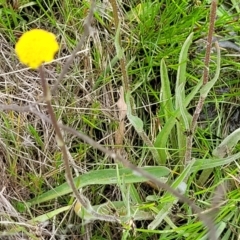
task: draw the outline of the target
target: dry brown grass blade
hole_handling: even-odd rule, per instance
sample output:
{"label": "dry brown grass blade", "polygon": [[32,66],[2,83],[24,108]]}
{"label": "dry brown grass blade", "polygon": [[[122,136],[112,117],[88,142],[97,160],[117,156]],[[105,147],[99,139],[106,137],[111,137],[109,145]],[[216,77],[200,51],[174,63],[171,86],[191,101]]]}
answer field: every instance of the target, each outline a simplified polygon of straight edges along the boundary
{"label": "dry brown grass blade", "polygon": [[93,17],[93,15],[95,7],[96,4],[94,0],[92,0],[91,3],[89,13],[87,17],[84,22],[84,31],[81,37],[79,42],[69,58],[68,59],[64,65],[64,66],[59,76],[57,81],[54,85],[51,90],[52,94],[54,95],[60,83],[64,77],[73,61],[76,55],[81,49],[84,43],[89,36],[91,32],[92,26],[91,28],[91,24]]}
{"label": "dry brown grass blade", "polygon": [[120,152],[123,146],[123,143],[125,131],[125,124],[124,120],[126,116],[127,112],[127,106],[124,99],[124,94],[123,87],[121,87],[120,90],[120,96],[118,101],[117,102],[117,106],[119,110],[119,125],[116,131],[115,136],[115,144],[117,149],[117,153],[121,153]]}
{"label": "dry brown grass blade", "polygon": [[125,118],[127,114],[127,105],[124,99],[124,92],[123,87],[120,87],[120,93],[119,100],[117,102],[117,106],[119,110],[119,121],[123,121]]}

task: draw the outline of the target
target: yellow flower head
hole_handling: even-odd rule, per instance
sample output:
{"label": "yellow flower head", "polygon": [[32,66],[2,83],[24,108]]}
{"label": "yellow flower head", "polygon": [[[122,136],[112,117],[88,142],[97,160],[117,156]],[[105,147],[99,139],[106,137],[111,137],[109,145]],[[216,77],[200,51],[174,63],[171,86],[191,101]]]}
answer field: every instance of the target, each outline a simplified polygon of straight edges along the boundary
{"label": "yellow flower head", "polygon": [[20,61],[21,62],[31,68],[36,69],[43,63],[52,61],[54,58],[55,53],[58,51],[59,47],[58,43],[57,43],[55,35],[47,31],[40,29],[34,29],[24,33],[20,38],[16,44],[15,49],[17,55]]}

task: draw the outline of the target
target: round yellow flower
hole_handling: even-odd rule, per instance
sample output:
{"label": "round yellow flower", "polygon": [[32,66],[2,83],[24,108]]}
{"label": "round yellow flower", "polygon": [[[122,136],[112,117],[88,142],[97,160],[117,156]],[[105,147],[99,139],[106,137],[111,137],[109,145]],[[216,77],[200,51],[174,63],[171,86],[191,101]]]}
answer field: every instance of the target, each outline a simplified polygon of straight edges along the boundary
{"label": "round yellow flower", "polygon": [[36,69],[43,63],[52,61],[54,58],[55,53],[58,51],[59,47],[58,43],[57,43],[55,35],[47,31],[40,29],[34,29],[27,32],[26,32],[21,36],[16,44],[15,49],[17,55],[20,61],[21,62],[31,68]]}

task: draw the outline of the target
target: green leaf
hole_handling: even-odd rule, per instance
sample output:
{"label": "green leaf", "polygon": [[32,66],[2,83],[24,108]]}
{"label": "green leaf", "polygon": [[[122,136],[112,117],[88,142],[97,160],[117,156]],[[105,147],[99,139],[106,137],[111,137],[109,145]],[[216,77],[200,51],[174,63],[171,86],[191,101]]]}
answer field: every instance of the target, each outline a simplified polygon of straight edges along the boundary
{"label": "green leaf", "polygon": [[172,96],[171,91],[170,83],[168,75],[168,71],[164,60],[163,58],[161,61],[161,83],[162,99],[161,99],[163,107],[164,115],[165,122],[167,122],[172,115],[174,111]]}
{"label": "green leaf", "polygon": [[229,164],[234,161],[240,158],[240,153],[236,153],[238,154],[235,154],[225,158],[201,159],[196,159],[191,169],[191,172],[195,172],[201,170],[208,169],[225,165]]}
{"label": "green leaf", "polygon": [[[116,169],[107,169],[91,171],[78,177],[74,178],[74,182],[78,189],[82,188],[86,186],[98,184],[102,185],[107,184],[117,184],[119,181],[118,175],[123,178],[125,183],[133,183],[144,182],[148,180],[143,177],[135,175],[130,169],[123,168],[118,170],[119,172],[117,175]],[[65,183],[29,201],[28,203],[30,206],[36,204],[48,201],[67,194],[71,193],[72,191],[68,184]],[[142,169],[146,171],[152,175],[158,178],[166,176],[170,173],[169,169],[165,167],[157,167],[143,167]]]}
{"label": "green leaf", "polygon": [[50,219],[63,212],[70,210],[73,207],[71,206],[64,206],[66,207],[62,207],[52,211],[39,216],[34,218],[31,221],[30,219],[30,223],[37,223],[35,222],[40,223],[45,222]]}
{"label": "green leaf", "polygon": [[[185,85],[186,81],[186,69],[188,57],[188,51],[190,46],[192,42],[193,37],[193,33],[191,33],[186,40],[183,45],[179,56],[179,64],[177,74],[176,84],[175,89],[175,93],[177,92],[177,88],[181,85]],[[185,97],[185,92],[183,91],[180,93],[182,101],[184,101]],[[180,103],[177,100],[176,103],[176,109],[177,109]]]}
{"label": "green leaf", "polygon": [[[202,88],[201,87],[200,93],[203,98],[206,98],[209,92],[219,78],[220,73],[221,69],[221,55],[219,45],[217,45],[216,50],[217,48],[217,66],[215,75],[213,79],[205,84]],[[219,43],[215,43],[217,44]]]}
{"label": "green leaf", "polygon": [[228,154],[237,144],[240,140],[240,128],[238,128],[224,139],[218,147],[213,150],[213,156],[220,158],[222,158]]}
{"label": "green leaf", "polygon": [[[202,81],[199,82],[189,95],[185,99],[185,89],[184,89],[186,81],[186,68],[188,57],[188,51],[193,39],[193,32],[188,37],[184,43],[181,51],[179,57],[179,62],[176,83],[175,90],[176,100],[175,107],[175,111],[173,111],[173,105],[171,97],[170,85],[164,60],[161,61],[161,80],[163,95],[163,99],[167,101],[167,105],[171,114],[166,113],[165,119],[167,119],[164,126],[161,131],[158,135],[156,139],[155,146],[158,150],[159,155],[161,162],[161,164],[165,164],[167,157],[167,144],[173,128],[176,124],[177,128],[177,144],[172,144],[174,147],[179,149],[179,156],[184,157],[185,150],[186,144],[186,137],[183,132],[188,128],[190,120],[189,115],[187,111],[187,107],[190,102],[195,95],[201,87]],[[171,135],[171,142],[174,143],[173,137]],[[178,118],[178,121],[175,119]]]}
{"label": "green leaf", "polygon": [[[165,164],[167,157],[166,152],[167,144],[171,131],[175,125],[176,123],[176,119],[179,118],[179,117],[181,113],[180,109],[176,109],[171,118],[165,124],[162,129],[157,136],[154,146],[157,148],[160,158],[161,161],[160,164]],[[191,101],[198,92],[202,85],[202,80],[200,80],[196,86],[194,88],[189,94],[186,98],[184,102],[184,106],[187,107]]]}
{"label": "green leaf", "polygon": [[131,110],[130,93],[131,92],[127,92],[126,95],[127,112],[127,116],[130,122],[133,126],[135,130],[136,130],[138,134],[139,133],[143,132],[143,123],[141,119],[136,116],[133,116]]}
{"label": "green leaf", "polygon": [[[160,68],[161,76],[161,93],[162,91],[161,105],[162,113],[164,118],[164,122],[167,123],[171,118],[175,111],[173,102],[173,98],[171,93],[171,89],[170,82],[169,80],[167,67],[163,58],[161,61],[161,70]],[[177,147],[176,135],[174,131],[171,131],[170,138],[170,140],[172,147],[176,149]]]}
{"label": "green leaf", "polygon": [[177,75],[175,90],[175,94],[176,98],[175,107],[176,109],[180,108],[181,115],[180,115],[178,119],[179,121],[176,122],[177,130],[177,134],[179,154],[179,161],[184,158],[186,149],[186,136],[184,132],[189,129],[189,123],[188,112],[186,106],[184,105],[185,99],[185,91],[186,75],[186,71],[188,56],[188,51],[193,39],[193,33],[191,33],[186,40],[183,45],[179,56],[179,64],[178,68]]}

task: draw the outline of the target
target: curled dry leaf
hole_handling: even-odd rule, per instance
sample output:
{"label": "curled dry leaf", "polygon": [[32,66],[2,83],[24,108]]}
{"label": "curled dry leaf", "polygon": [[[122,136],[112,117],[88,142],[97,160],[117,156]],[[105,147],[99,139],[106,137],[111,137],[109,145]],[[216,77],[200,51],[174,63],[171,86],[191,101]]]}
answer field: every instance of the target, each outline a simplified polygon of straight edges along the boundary
{"label": "curled dry leaf", "polygon": [[119,120],[121,121],[126,117],[127,111],[127,106],[124,99],[124,94],[123,87],[121,87],[120,90],[120,97],[118,101],[117,102],[117,106],[119,110]]}
{"label": "curled dry leaf", "polygon": [[117,131],[116,129],[115,138],[115,143],[118,148],[123,145],[124,134],[125,132],[125,125],[124,121],[123,121],[126,116],[127,112],[127,106],[124,99],[124,94],[123,87],[121,87],[120,90],[120,97],[118,101],[117,102],[117,106],[119,110],[119,125]]}

